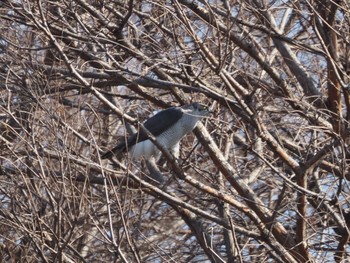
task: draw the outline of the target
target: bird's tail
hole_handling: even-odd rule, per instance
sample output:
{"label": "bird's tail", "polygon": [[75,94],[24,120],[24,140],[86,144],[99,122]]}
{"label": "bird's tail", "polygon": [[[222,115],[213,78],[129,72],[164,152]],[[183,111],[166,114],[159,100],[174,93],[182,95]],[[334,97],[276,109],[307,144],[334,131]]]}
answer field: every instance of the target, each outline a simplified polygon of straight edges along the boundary
{"label": "bird's tail", "polygon": [[103,154],[101,155],[101,159],[106,159],[110,158],[114,156],[118,157],[118,155],[125,151],[126,147],[125,143],[121,143],[119,144],[113,148],[114,149],[109,150]]}

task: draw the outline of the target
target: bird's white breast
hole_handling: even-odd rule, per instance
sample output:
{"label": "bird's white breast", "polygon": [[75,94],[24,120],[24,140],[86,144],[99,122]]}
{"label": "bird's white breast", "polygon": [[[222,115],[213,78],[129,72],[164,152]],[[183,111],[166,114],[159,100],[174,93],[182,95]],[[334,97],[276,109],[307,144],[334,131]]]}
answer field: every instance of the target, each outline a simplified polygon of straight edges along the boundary
{"label": "bird's white breast", "polygon": [[148,158],[152,156],[157,157],[158,154],[159,156],[159,150],[148,138],[147,140],[140,142],[135,145],[130,149],[129,154],[132,159],[139,159],[143,156],[146,158]]}
{"label": "bird's white breast", "polygon": [[197,124],[199,120],[199,118],[195,118],[184,115],[179,121],[170,128],[157,137],[158,142],[166,147],[170,150],[178,144],[179,142],[185,135],[193,130]]}

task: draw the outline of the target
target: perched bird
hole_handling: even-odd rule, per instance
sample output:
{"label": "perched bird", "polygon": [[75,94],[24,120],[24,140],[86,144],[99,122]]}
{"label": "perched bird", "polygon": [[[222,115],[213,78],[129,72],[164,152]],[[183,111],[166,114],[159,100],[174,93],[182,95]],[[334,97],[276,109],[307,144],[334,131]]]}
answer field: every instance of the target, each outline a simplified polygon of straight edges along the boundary
{"label": "perched bird", "polygon": [[[150,118],[142,125],[156,138],[157,142],[167,149],[177,158],[179,157],[179,142],[183,137],[194,129],[199,121],[205,116],[209,114],[208,108],[203,104],[195,102],[191,104],[180,107],[174,107],[163,110],[159,112]],[[142,157],[146,159],[153,157],[157,160],[161,155],[161,151],[152,142],[144,132],[140,131],[130,137],[102,155],[102,159],[110,158],[114,155],[118,157],[122,153],[128,151],[131,157],[136,160]]]}

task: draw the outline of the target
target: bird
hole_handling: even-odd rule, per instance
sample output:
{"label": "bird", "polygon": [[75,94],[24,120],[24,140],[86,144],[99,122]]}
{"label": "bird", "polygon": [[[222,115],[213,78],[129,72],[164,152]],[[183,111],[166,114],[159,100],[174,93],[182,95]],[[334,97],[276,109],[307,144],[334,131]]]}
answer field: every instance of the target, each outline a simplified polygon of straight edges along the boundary
{"label": "bird", "polygon": [[[180,140],[194,129],[202,118],[209,115],[210,111],[206,105],[197,102],[196,102],[179,107],[173,107],[160,111],[156,114],[144,122],[143,126],[155,137],[157,142],[172,153],[176,159],[179,157],[179,147]],[[152,158],[159,159],[161,155],[161,152],[158,148],[148,137],[146,133],[140,130],[110,150],[101,155],[101,159],[107,159],[114,156],[118,157],[123,153],[128,152],[131,158],[135,160],[141,159],[142,157],[146,159]]]}

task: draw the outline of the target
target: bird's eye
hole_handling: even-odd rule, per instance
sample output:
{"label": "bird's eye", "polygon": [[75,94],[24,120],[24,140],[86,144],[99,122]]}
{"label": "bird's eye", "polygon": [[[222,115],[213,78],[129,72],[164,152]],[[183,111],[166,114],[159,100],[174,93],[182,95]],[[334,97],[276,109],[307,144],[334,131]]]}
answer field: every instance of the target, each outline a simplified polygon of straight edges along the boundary
{"label": "bird's eye", "polygon": [[199,109],[198,107],[199,111],[204,111],[208,110],[208,107],[204,105],[199,105]]}

